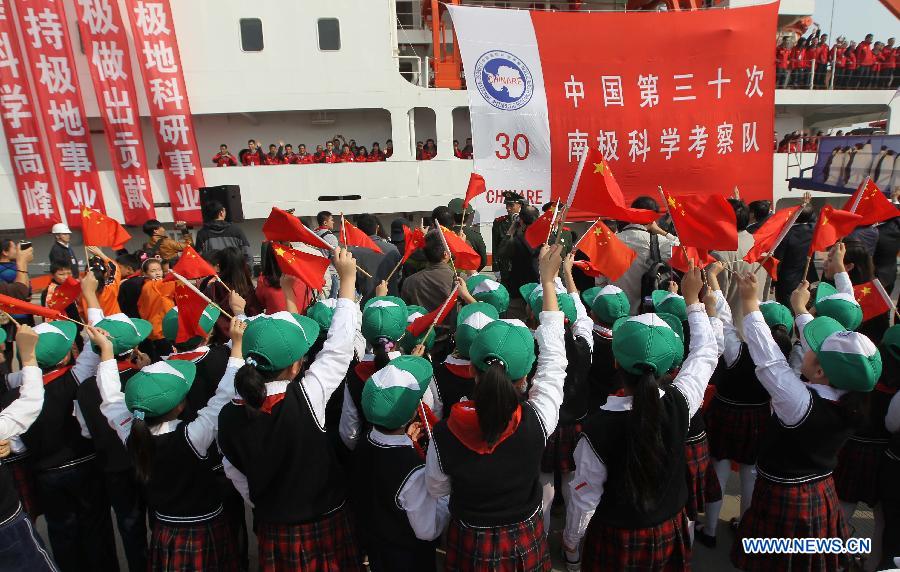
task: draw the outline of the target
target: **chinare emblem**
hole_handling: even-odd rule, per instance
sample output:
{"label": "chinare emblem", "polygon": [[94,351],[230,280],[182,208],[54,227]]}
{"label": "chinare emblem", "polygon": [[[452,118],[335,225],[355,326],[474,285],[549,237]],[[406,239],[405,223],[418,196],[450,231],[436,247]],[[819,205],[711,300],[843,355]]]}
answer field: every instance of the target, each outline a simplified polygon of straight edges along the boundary
{"label": "chinare emblem", "polygon": [[531,99],[534,89],[534,82],[530,71],[523,61],[511,53],[500,50],[493,50],[485,53],[477,60],[474,70],[475,83],[478,91],[490,105],[500,110],[511,111],[517,110],[525,106]]}

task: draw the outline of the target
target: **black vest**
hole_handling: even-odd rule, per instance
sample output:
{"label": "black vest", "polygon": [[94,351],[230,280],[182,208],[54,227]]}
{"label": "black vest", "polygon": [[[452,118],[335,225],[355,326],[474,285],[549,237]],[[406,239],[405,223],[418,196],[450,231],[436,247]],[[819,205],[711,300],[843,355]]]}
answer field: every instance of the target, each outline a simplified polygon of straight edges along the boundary
{"label": "black vest", "polygon": [[489,454],[480,454],[466,447],[448,428],[446,419],[438,423],[433,430],[437,454],[442,471],[451,478],[452,484],[449,507],[452,515],[471,526],[492,527],[522,522],[534,514],[541,506],[542,490],[539,482],[540,464],[546,440],[546,432],[535,410],[526,402],[521,405],[521,418],[517,429]]}
{"label": "black vest", "polygon": [[[77,399],[83,415],[85,423],[91,435],[99,466],[104,472],[121,472],[131,468],[131,463],[129,455],[125,446],[100,409],[102,398],[94,375],[80,384],[77,391]],[[118,372],[123,393],[127,381],[138,371],[134,369]]]}
{"label": "black vest", "polygon": [[475,382],[474,378],[467,378],[459,376],[450,371],[445,363],[441,363],[434,368],[434,377],[436,385],[444,410],[444,416],[449,415],[450,408],[456,403],[470,399],[474,391]]}
{"label": "black vest", "polygon": [[689,423],[687,402],[682,394],[676,388],[668,387],[660,399],[661,413],[661,432],[667,458],[655,507],[647,511],[633,505],[626,491],[626,476],[625,471],[628,448],[627,432],[629,428],[628,419],[633,414],[631,410],[616,411],[602,410],[589,418],[581,432],[606,468],[608,477],[603,489],[603,494],[592,520],[614,527],[634,529],[654,526],[672,518],[682,510],[687,500],[686,467],[684,445]]}
{"label": "black vest", "polygon": [[218,436],[220,449],[228,460],[247,477],[250,497],[255,506],[255,517],[262,522],[276,524],[296,524],[314,521],[341,507],[345,499],[344,475],[337,462],[334,450],[324,429],[319,427],[300,382],[294,380],[288,386],[281,401],[273,406],[270,413],[261,412],[253,416],[243,405],[227,403],[220,414]]}
{"label": "black vest", "polygon": [[566,376],[564,384],[564,397],[560,411],[559,423],[570,425],[584,419],[589,412],[590,378],[592,351],[586,340],[575,335],[574,340],[567,340],[566,345],[568,364],[566,370]]}
{"label": "black vest", "polygon": [[809,410],[804,418],[796,426],[786,428],[774,414],[770,419],[761,444],[757,465],[759,474],[775,482],[790,484],[815,481],[830,475],[837,463],[837,454],[850,435],[851,430],[846,420],[842,418],[839,404],[820,397],[816,391],[808,389],[812,397]]}
{"label": "black vest", "polygon": [[[214,394],[226,370],[230,353],[230,348],[223,345],[211,345],[203,357],[194,361],[196,368],[196,376],[186,396],[186,408],[180,417],[186,421],[195,419],[198,411],[205,407]],[[184,353],[189,354],[190,351]]]}
{"label": "black vest", "polygon": [[603,336],[593,331],[594,341],[593,351],[589,379],[589,412],[594,413],[606,403],[608,396],[615,393],[622,388],[621,377],[616,365],[616,361],[612,352],[612,339]]}
{"label": "black vest", "polygon": [[890,403],[894,395],[890,390],[884,391],[880,386],[876,386],[876,389],[871,392],[869,398],[869,411],[866,422],[863,426],[849,438],[852,440],[868,443],[873,443],[885,445],[890,441],[891,435],[888,431],[885,425],[885,420]]}
{"label": "black vest", "polygon": [[746,343],[741,343],[739,358],[729,367],[725,364],[725,360],[721,357],[710,381],[716,388],[716,397],[725,404],[735,407],[747,407],[764,405],[770,403],[770,396],[758,379],[755,372],[755,365],[751,357]]}
{"label": "black vest", "polygon": [[432,546],[431,542],[419,540],[414,533],[405,510],[399,508],[398,497],[401,489],[411,474],[417,470],[424,470],[424,461],[411,445],[386,445],[375,442],[369,431],[360,441],[354,453],[354,485],[352,492],[353,507],[360,520],[360,530],[368,546],[387,545],[392,548],[415,549],[419,546]]}

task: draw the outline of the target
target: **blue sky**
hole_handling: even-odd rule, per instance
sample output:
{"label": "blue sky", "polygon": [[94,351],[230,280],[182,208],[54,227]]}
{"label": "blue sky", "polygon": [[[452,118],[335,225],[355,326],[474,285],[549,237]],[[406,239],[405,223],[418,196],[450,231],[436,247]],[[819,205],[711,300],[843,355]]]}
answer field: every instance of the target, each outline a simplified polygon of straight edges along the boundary
{"label": "blue sky", "polygon": [[[849,41],[861,41],[867,33],[873,33],[876,40],[884,41],[891,36],[900,37],[900,22],[883,6],[879,0],[816,0],[813,18],[822,28],[825,34],[831,29],[829,44],[839,35],[845,35]],[[832,21],[832,8],[834,8],[834,16]]]}

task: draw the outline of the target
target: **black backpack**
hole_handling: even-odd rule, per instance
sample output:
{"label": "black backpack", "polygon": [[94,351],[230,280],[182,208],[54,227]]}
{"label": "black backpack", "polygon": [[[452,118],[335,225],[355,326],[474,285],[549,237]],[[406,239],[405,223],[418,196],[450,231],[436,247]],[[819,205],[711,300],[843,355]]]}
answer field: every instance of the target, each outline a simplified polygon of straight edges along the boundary
{"label": "black backpack", "polygon": [[[648,298],[654,290],[667,290],[669,282],[676,279],[670,265],[663,261],[660,253],[658,235],[650,233],[650,263],[649,267],[642,276],[641,281],[641,300],[643,305],[647,306],[646,302]],[[648,311],[652,311],[652,303],[650,303]]]}

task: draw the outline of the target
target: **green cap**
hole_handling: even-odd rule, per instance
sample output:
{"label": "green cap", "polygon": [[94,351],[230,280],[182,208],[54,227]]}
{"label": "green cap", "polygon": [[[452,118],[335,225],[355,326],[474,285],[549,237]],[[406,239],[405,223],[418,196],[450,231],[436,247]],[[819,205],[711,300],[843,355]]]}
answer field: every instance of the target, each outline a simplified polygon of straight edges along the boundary
{"label": "green cap", "polygon": [[[424,334],[414,338],[407,330],[399,341],[401,349],[409,354],[416,345],[423,344],[429,351],[433,346],[436,339],[436,333],[433,328],[426,338]],[[407,305],[407,323],[410,324],[420,317],[424,316],[428,313],[426,308],[418,305]]]}
{"label": "green cap", "polygon": [[317,302],[309,307],[306,312],[307,317],[312,319],[320,326],[320,336],[325,335],[329,329],[332,321],[337,302],[336,298],[328,298]]}
{"label": "green cap", "polygon": [[674,315],[663,312],[657,312],[656,315],[664,320],[672,329],[681,342],[682,342],[676,355],[672,367],[680,367],[684,359],[687,348],[685,347],[686,343],[686,338],[684,332],[684,322]]}
{"label": "green cap", "polygon": [[655,290],[651,293],[651,297],[655,311],[667,313],[674,315],[683,321],[687,321],[687,312],[686,303],[683,297],[678,294],[663,290]]}
{"label": "green cap", "polygon": [[472,364],[480,371],[486,371],[495,360],[499,360],[503,365],[509,377],[513,380],[518,380],[529,374],[535,360],[534,338],[532,332],[519,320],[496,320],[482,328],[471,345],[469,352]]}
{"label": "green cap", "polygon": [[[448,207],[453,215],[458,215],[463,213],[463,208],[464,200],[460,198],[454,198],[448,203]],[[466,216],[474,212],[474,208],[470,205],[466,205]]]}
{"label": "green cap", "polygon": [[884,334],[882,340],[882,347],[886,348],[889,353],[894,356],[895,359],[900,360],[900,323],[887,329]]}
{"label": "green cap", "polygon": [[785,306],[777,302],[771,301],[764,301],[760,303],[760,310],[767,325],[771,328],[777,325],[781,325],[785,327],[790,334],[792,330],[794,318],[790,310]]}
{"label": "green cap", "polygon": [[[543,287],[535,282],[521,286],[520,292],[528,303],[535,317],[537,317],[543,309]],[[560,282],[557,280],[556,289],[557,301],[560,309],[564,314],[565,318],[572,324],[577,318],[577,313],[574,302],[570,294],[562,287]]]}
{"label": "green cap", "polygon": [[394,342],[398,341],[404,333],[407,326],[408,313],[406,304],[402,299],[393,296],[374,297],[365,304],[362,317],[361,330],[364,337],[368,342],[373,343],[379,338],[386,338]]}
{"label": "green cap", "polygon": [[626,317],[630,314],[630,303],[627,296],[621,288],[613,285],[608,285],[601,288],[596,288],[597,292],[594,295],[590,304],[590,308],[596,319],[604,324],[611,325],[621,318]]}
{"label": "green cap", "polygon": [[629,373],[640,375],[649,369],[655,376],[660,376],[668,371],[680,361],[684,351],[683,341],[663,317],[652,313],[648,313],[621,319],[614,325],[612,350],[616,361]]}
{"label": "green cap", "polygon": [[581,294],[582,299],[585,305],[589,308],[591,307],[596,297],[600,292],[604,288],[599,286],[594,286],[583,291]]}
{"label": "green cap", "polygon": [[[152,332],[152,325],[147,320],[129,317],[123,313],[117,313],[106,317],[97,323],[95,327],[109,332],[112,343],[114,356],[130,351],[139,345]],[[91,344],[94,351],[100,353],[95,344]]]}
{"label": "green cap", "polygon": [[289,366],[303,357],[319,336],[320,327],[313,319],[298,314],[282,311],[269,315],[261,315],[248,319],[249,323],[243,337],[243,356],[249,364],[263,371],[279,371]]}
{"label": "green cap", "polygon": [[184,360],[167,360],[154,363],[143,368],[133,376],[125,386],[125,404],[138,418],[149,417],[157,417],[172,411],[186,396],[194,380],[196,373],[196,366],[192,361]]}
{"label": "green cap", "polygon": [[825,282],[820,282],[816,290],[815,307],[817,316],[827,316],[835,319],[848,330],[856,330],[863,321],[863,311],[853,295],[839,292],[833,285]]}
{"label": "green cap", "polygon": [[77,326],[71,321],[57,320],[50,323],[45,322],[34,327],[34,331],[39,335],[38,341],[35,349],[36,359],[40,367],[49,368],[58,365],[67,355],[76,339],[77,333]]}
{"label": "green cap", "polygon": [[499,313],[506,312],[508,308],[510,299],[508,290],[500,283],[482,274],[475,274],[466,281],[466,285],[470,293],[477,301],[489,303],[496,308]]}
{"label": "green cap", "polygon": [[880,354],[876,346],[864,335],[847,329],[836,319],[826,316],[820,316],[808,323],[803,330],[803,336],[811,351],[815,352],[830,385],[842,389],[864,392],[871,391],[881,375],[882,363]]}
{"label": "green cap", "polygon": [[[179,329],[178,307],[176,306],[166,313],[162,322],[162,331],[165,338],[172,342],[176,341]],[[200,317],[199,324],[200,328],[207,334],[212,330],[221,313],[219,308],[209,303],[203,311]],[[184,342],[189,344],[198,342],[200,337],[196,336]]]}
{"label": "green cap", "polygon": [[460,357],[469,358],[471,346],[478,334],[485,326],[499,318],[499,313],[495,307],[485,302],[477,302],[464,306],[459,312],[457,318],[457,326],[455,335],[456,349]]}
{"label": "green cap", "polygon": [[361,400],[364,415],[369,422],[390,430],[398,429],[410,421],[415,413],[424,394],[428,388],[433,371],[431,363],[427,359],[416,356],[400,356],[391,360],[389,364],[374,374],[364,384]]}

